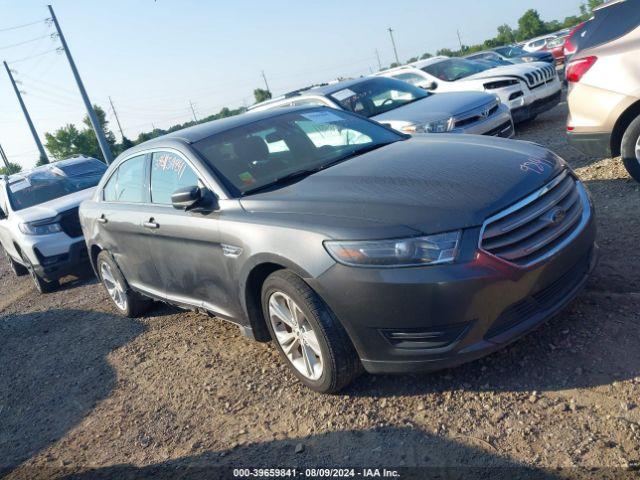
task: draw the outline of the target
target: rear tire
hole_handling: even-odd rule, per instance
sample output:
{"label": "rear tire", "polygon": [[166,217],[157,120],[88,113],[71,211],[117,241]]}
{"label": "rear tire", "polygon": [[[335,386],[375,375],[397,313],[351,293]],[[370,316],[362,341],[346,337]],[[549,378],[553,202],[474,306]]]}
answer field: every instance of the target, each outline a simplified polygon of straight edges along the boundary
{"label": "rear tire", "polygon": [[107,251],[101,251],[97,258],[96,263],[98,275],[101,282],[117,309],[123,315],[132,318],[139,317],[150,308],[152,301],[132,290],[115,262]]}
{"label": "rear tire", "polygon": [[[280,270],[271,274],[265,281],[262,288],[262,305],[264,317],[272,337],[280,354],[296,377],[309,388],[320,393],[333,393],[339,391],[354,380],[363,370],[358,356],[345,330],[325,303],[300,277],[288,270]],[[276,316],[279,306],[294,312],[287,321],[283,321],[283,312]],[[293,326],[289,323],[294,316]]]}
{"label": "rear tire", "polygon": [[638,116],[628,127],[623,136],[621,146],[621,155],[624,166],[628,172],[636,181],[640,182],[640,116]]}

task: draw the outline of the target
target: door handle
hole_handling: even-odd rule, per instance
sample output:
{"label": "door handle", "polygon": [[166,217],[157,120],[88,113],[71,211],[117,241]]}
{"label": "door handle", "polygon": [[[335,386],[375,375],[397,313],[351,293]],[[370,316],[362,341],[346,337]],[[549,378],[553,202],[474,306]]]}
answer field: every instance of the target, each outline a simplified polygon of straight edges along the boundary
{"label": "door handle", "polygon": [[144,222],[143,225],[145,228],[152,229],[158,229],[160,225],[157,222],[156,223],[152,217],[149,221]]}
{"label": "door handle", "polygon": [[108,221],[104,214],[101,215],[101,216],[97,218],[97,222],[104,224],[108,222]]}

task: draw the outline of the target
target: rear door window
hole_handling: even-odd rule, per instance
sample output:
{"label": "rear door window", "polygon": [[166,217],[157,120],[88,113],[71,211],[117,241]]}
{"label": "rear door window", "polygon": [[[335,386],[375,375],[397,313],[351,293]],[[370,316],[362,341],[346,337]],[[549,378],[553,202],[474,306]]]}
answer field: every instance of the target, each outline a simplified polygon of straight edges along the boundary
{"label": "rear door window", "polygon": [[180,188],[200,185],[197,175],[184,159],[175,153],[169,152],[156,152],[152,154],[151,165],[151,199],[152,203],[157,204],[169,205],[172,203],[171,198],[172,194]]}
{"label": "rear door window", "polygon": [[579,42],[579,50],[590,48],[615,40],[627,34],[640,26],[640,0],[627,0],[620,3],[614,4],[608,7],[597,10],[594,14],[594,18],[586,24],[585,31],[581,34],[583,38]]}

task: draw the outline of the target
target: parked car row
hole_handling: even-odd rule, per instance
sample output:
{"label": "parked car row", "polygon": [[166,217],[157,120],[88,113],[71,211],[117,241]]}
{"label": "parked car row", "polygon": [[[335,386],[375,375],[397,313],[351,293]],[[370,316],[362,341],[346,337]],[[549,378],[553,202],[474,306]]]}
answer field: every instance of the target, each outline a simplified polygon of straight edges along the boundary
{"label": "parked car row", "polygon": [[[334,392],[347,385],[364,370],[371,373],[429,371],[470,361],[502,348],[553,316],[575,297],[596,263],[594,208],[586,188],[561,157],[538,145],[513,140],[513,119],[527,120],[559,102],[560,83],[552,65],[542,61],[496,67],[471,60],[438,57],[370,76],[299,90],[252,107],[248,113],[187,128],[144,142],[122,153],[109,167],[92,158],[71,159],[0,179],[0,240],[15,274],[30,274],[40,292],[51,291],[61,277],[89,262],[120,314],[141,316],[155,300],[213,315],[235,323],[247,338],[274,342],[285,363],[302,383],[319,392]],[[631,174],[640,181],[639,0],[625,0],[598,9],[582,31],[580,43],[568,67],[571,142],[584,148],[595,143],[614,153],[618,147]]]}
{"label": "parked car row", "polygon": [[473,91],[490,92],[498,96],[503,104],[510,109],[514,123],[519,123],[533,119],[538,115],[556,106],[560,100],[562,87],[554,67],[544,62],[526,63],[500,66],[486,65],[467,59],[439,56],[380,72],[375,75],[400,79],[434,92],[450,92]]}

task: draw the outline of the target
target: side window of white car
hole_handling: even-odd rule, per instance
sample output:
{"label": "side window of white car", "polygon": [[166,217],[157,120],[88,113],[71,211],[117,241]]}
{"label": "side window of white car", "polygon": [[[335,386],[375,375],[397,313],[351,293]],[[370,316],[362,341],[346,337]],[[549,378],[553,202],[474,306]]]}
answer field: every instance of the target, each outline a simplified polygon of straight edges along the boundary
{"label": "side window of white car", "polygon": [[425,79],[420,76],[420,75],[413,73],[409,72],[405,72],[403,73],[399,73],[392,76],[395,78],[404,81],[413,85],[417,85],[419,83],[424,81]]}

